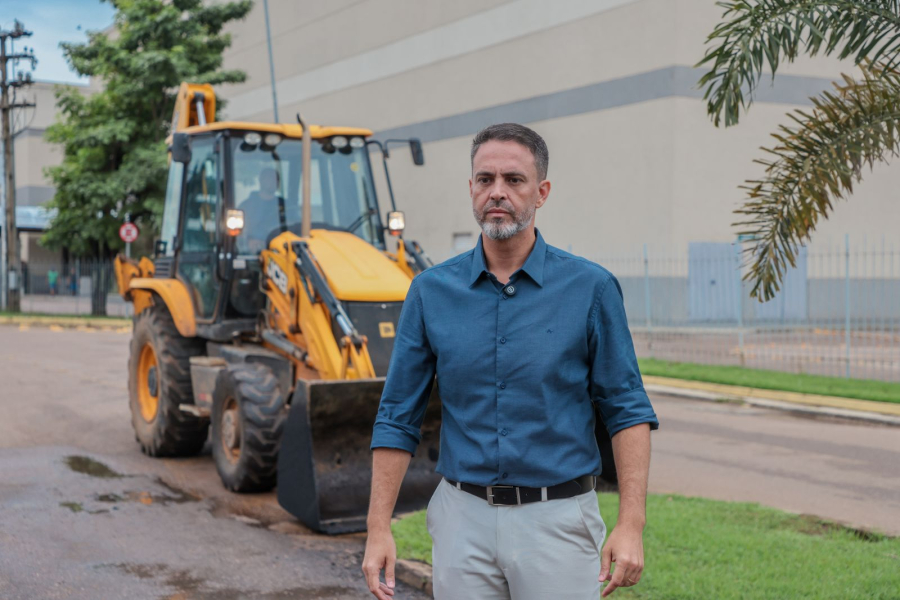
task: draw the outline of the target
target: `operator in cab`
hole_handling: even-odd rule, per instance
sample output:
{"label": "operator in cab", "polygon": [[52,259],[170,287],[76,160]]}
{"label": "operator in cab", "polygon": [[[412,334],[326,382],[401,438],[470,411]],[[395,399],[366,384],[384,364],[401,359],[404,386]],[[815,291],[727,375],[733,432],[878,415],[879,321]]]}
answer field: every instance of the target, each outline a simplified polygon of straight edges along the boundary
{"label": "operator in cab", "polygon": [[258,175],[259,189],[252,192],[238,207],[244,214],[244,229],[241,235],[241,249],[255,254],[267,247],[267,241],[290,226],[298,224],[301,218],[299,206],[294,203],[289,203],[279,194],[280,178],[278,171],[270,167],[264,167]]}

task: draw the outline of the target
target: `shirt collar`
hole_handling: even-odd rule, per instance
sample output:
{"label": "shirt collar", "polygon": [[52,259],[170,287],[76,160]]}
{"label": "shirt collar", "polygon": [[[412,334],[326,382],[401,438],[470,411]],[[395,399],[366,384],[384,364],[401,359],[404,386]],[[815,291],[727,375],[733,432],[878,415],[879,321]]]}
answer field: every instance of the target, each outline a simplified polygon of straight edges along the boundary
{"label": "shirt collar", "polygon": [[[535,228],[536,239],[532,251],[520,270],[524,272],[540,287],[542,287],[544,266],[547,246],[538,229]],[[481,275],[488,272],[485,261],[481,234],[480,234],[473,255],[472,266],[469,283],[470,287],[476,283]]]}

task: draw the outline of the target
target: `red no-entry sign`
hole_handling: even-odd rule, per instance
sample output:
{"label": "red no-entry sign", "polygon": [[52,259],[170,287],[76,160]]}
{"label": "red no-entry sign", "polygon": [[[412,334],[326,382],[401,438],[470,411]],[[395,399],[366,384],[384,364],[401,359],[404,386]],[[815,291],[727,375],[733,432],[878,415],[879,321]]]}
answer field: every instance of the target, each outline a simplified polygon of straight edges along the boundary
{"label": "red no-entry sign", "polygon": [[134,224],[129,222],[121,225],[119,231],[119,235],[123,242],[127,243],[131,243],[135,241],[138,237],[139,233],[139,228]]}

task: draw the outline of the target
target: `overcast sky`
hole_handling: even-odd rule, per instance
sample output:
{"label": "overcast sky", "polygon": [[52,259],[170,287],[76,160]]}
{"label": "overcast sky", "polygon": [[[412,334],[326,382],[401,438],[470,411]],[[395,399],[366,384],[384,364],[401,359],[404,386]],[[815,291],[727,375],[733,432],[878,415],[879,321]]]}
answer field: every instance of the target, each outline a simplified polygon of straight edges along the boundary
{"label": "overcast sky", "polygon": [[[20,50],[25,46],[33,49],[38,62],[32,76],[41,81],[73,83],[87,83],[87,79],[79,78],[69,67],[59,46],[59,42],[82,42],[87,40],[86,32],[104,29],[113,23],[114,9],[109,3],[96,0],[0,0],[0,26],[5,30],[11,29],[15,19],[21,21],[27,30],[33,32],[33,36],[16,39],[15,50]],[[19,62],[19,69],[28,71],[28,63]]]}

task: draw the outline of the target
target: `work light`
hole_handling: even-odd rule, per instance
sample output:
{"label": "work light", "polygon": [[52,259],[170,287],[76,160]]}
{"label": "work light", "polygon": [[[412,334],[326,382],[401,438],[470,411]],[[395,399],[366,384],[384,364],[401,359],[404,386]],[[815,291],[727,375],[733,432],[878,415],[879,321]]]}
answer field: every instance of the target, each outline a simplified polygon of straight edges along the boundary
{"label": "work light", "polygon": [[244,211],[237,209],[229,209],[226,213],[226,230],[229,236],[236,236],[240,234],[244,227]]}
{"label": "work light", "polygon": [[395,236],[399,236],[405,228],[405,214],[401,211],[392,211],[387,214],[388,229],[391,235]]}

